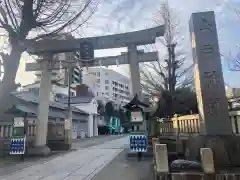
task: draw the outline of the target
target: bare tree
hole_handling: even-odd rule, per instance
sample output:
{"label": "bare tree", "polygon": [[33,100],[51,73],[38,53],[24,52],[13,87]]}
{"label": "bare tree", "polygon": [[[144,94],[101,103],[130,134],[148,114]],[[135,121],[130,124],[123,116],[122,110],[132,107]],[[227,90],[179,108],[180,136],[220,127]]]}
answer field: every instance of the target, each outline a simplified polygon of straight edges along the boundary
{"label": "bare tree", "polygon": [[2,0],[0,4],[0,27],[9,44],[8,52],[1,52],[4,69],[4,73],[0,89],[0,109],[2,113],[8,106],[4,105],[11,91],[16,90],[15,79],[22,53],[27,49],[24,45],[26,40],[38,40],[54,36],[64,31],[65,33],[73,31],[80,27],[90,18],[97,7],[98,2],[93,0],[84,0],[80,1],[74,0]]}
{"label": "bare tree", "polygon": [[231,71],[240,71],[240,53],[235,54],[237,55],[233,55],[230,53],[227,55],[225,55],[221,54],[222,58],[226,61],[228,65],[228,69]]}
{"label": "bare tree", "polygon": [[165,24],[165,29],[166,27],[164,38],[159,40],[163,44],[167,51],[167,57],[162,62],[161,58],[159,61],[145,64],[141,70],[141,74],[143,81],[143,87],[146,91],[151,93],[153,96],[162,97],[164,96],[164,100],[165,100],[169,107],[167,114],[171,116],[171,110],[173,95],[177,87],[184,86],[188,85],[192,80],[192,78],[187,78],[187,72],[193,67],[184,68],[183,64],[184,65],[186,58],[185,54],[182,52],[176,52],[176,48],[178,44],[179,38],[179,31],[178,27],[179,23],[173,11],[169,6],[168,3],[164,3],[158,11],[157,9],[157,18],[156,22],[159,24]]}
{"label": "bare tree", "polygon": [[[236,44],[236,48],[238,48],[238,52],[236,54],[232,54],[231,50],[228,54],[221,54],[222,58],[227,62],[229,70],[232,71],[240,71],[240,51],[239,53],[240,45],[238,44]],[[236,2],[224,1],[224,4],[221,5],[225,7],[228,9],[235,14],[236,14],[237,17],[240,21],[240,10],[238,2]]]}

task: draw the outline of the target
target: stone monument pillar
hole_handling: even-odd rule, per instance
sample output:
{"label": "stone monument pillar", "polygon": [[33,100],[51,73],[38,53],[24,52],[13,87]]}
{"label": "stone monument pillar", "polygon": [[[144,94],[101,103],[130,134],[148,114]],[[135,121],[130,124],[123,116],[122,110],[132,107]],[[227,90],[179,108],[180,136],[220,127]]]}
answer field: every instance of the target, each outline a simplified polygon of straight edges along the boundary
{"label": "stone monument pillar", "polygon": [[132,85],[132,89],[133,97],[137,94],[140,101],[141,99],[141,93],[140,76],[139,67],[139,63],[137,59],[138,59],[138,54],[136,45],[133,44],[128,46],[128,55],[130,70]]}
{"label": "stone monument pillar", "polygon": [[238,136],[234,136],[230,122],[228,111],[228,105],[225,90],[220,56],[219,49],[217,32],[214,11],[207,12],[193,13],[190,22],[190,30],[192,43],[193,57],[195,68],[195,74],[196,92],[198,101],[199,113],[200,115],[204,133],[198,136],[189,138],[186,146],[187,148],[185,152],[188,159],[200,161],[200,148],[211,148],[213,152],[216,168],[224,168],[227,166],[240,166],[240,154],[239,156],[240,139]]}
{"label": "stone monument pillar", "polygon": [[232,135],[232,129],[229,118],[227,98],[226,96],[220,55],[218,42],[218,38],[215,19],[214,12],[204,12],[202,13],[193,13],[190,22],[190,27],[192,43],[192,49],[193,57],[195,68],[195,80],[197,97],[201,120],[203,121],[204,127],[204,131],[206,135]]}

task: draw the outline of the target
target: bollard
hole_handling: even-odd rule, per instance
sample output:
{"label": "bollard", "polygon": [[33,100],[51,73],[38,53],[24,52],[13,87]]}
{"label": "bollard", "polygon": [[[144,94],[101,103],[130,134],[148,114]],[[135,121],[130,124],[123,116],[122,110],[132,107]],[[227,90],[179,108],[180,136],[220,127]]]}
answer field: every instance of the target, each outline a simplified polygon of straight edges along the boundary
{"label": "bollard", "polygon": [[152,149],[154,154],[155,150],[155,144],[158,144],[159,142],[159,138],[152,138]]}

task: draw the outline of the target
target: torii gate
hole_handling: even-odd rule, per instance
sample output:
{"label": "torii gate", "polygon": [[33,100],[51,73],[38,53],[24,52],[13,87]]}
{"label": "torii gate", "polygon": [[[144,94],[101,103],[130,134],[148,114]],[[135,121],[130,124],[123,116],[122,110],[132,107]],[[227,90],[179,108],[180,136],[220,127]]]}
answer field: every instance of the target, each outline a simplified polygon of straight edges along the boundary
{"label": "torii gate", "polygon": [[[27,48],[28,53],[36,55],[46,55],[41,62],[33,63],[26,63],[26,71],[34,71],[41,70],[42,72],[40,87],[40,103],[38,109],[38,116],[36,132],[36,147],[40,148],[42,153],[46,149],[47,126],[48,122],[49,100],[51,88],[51,69],[60,69],[60,62],[54,62],[53,55],[57,53],[72,52],[79,51],[80,44],[84,42],[91,42],[95,50],[101,49],[105,49],[126,47],[128,48],[128,52],[119,56],[115,56],[99,58],[95,58],[96,63],[90,66],[97,66],[100,59],[103,66],[116,65],[116,59],[118,59],[119,64],[129,64],[132,82],[132,89],[133,95],[137,94],[141,98],[140,74],[139,69],[139,62],[145,62],[154,61],[158,60],[158,52],[153,52],[145,53],[137,51],[137,46],[151,44],[155,43],[156,38],[164,35],[165,29],[164,25],[152,28],[138,31],[119,34],[86,38],[75,39],[65,40],[43,40],[36,42],[27,42],[28,50]],[[76,65],[77,61],[71,59],[68,63]]]}

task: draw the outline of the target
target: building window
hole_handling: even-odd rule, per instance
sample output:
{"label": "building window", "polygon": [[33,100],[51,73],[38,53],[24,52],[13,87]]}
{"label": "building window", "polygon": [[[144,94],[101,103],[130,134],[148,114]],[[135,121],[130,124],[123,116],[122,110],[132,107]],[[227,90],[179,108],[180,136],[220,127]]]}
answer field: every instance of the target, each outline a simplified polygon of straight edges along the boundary
{"label": "building window", "polygon": [[96,82],[99,83],[100,83],[100,79],[96,79]]}
{"label": "building window", "polygon": [[107,86],[105,86],[105,90],[109,90],[109,87]]}
{"label": "building window", "polygon": [[97,76],[100,77],[100,72],[97,72]]}
{"label": "building window", "polygon": [[109,80],[105,80],[105,84],[109,84]]}

